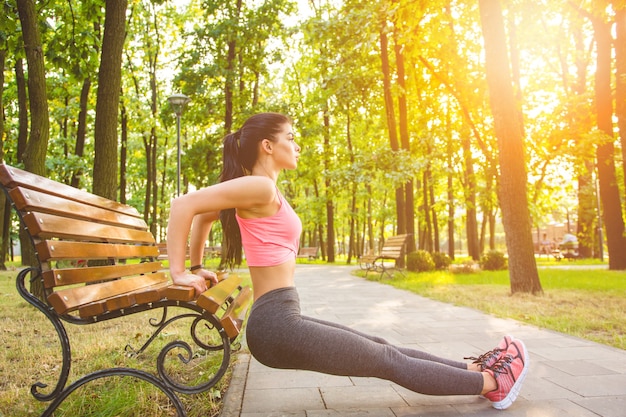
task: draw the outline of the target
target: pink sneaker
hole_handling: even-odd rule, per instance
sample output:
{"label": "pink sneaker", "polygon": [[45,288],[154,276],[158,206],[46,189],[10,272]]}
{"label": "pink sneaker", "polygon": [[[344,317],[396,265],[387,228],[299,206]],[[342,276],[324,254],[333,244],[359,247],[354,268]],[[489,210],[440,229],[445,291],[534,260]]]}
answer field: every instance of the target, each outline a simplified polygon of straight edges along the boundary
{"label": "pink sneaker", "polygon": [[497,347],[477,357],[464,357],[464,359],[473,361],[472,364],[478,364],[481,372],[482,372],[494,365],[495,363],[503,357],[509,347],[509,346],[514,339],[510,336],[505,336],[500,342]]}
{"label": "pink sneaker", "polygon": [[528,354],[525,346],[523,342],[519,340],[512,340],[505,355],[488,369],[486,371],[493,375],[499,388],[484,395],[487,399],[491,401],[494,408],[502,410],[510,407],[520,393],[522,383],[526,376],[528,370],[529,362]]}

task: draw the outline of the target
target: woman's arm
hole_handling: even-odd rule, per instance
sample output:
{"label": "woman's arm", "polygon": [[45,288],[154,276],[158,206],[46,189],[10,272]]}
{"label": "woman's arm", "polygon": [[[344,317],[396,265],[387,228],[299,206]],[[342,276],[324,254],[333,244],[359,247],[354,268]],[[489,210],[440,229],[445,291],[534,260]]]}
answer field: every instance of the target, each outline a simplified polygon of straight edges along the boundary
{"label": "woman's arm", "polygon": [[[272,204],[275,194],[275,184],[270,178],[258,176],[246,176],[214,185],[173,199],[171,203],[167,234],[167,246],[171,277],[175,284],[193,286],[198,295],[208,289],[204,279],[185,270],[185,258],[188,239],[194,218],[212,213],[218,213],[222,210],[232,208],[248,210],[262,210]],[[200,233],[194,232],[192,239],[200,239]]]}
{"label": "woman's arm", "polygon": [[200,214],[195,216],[192,223],[189,247],[190,249],[190,259],[192,267],[200,265],[202,268],[192,270],[191,272],[202,277],[206,280],[211,280],[215,285],[217,282],[217,278],[216,274],[203,268],[204,249],[208,235],[214,222],[219,219],[219,212],[209,212],[211,213]]}

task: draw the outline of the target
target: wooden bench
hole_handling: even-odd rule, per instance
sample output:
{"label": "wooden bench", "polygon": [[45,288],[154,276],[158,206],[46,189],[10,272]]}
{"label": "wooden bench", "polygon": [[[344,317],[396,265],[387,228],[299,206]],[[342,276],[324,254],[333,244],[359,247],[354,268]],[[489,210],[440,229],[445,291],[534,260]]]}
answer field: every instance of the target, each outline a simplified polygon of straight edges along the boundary
{"label": "wooden bench", "polygon": [[297,258],[316,259],[317,259],[318,255],[319,247],[315,246],[313,247],[301,247],[297,255]]}
{"label": "wooden bench", "polygon": [[[380,254],[369,253],[359,258],[359,262],[360,268],[366,271],[366,276],[371,272],[380,272],[381,279],[386,274],[391,277],[394,270],[398,270],[397,265],[398,261],[405,255],[406,242],[409,236],[408,234],[403,234],[401,235],[394,236],[385,240]],[[387,261],[393,261],[393,265],[390,265]]]}
{"label": "wooden bench", "polygon": [[[57,333],[62,350],[62,364],[56,384],[50,393],[40,392],[47,384],[37,382],[31,386],[31,394],[38,400],[50,403],[42,415],[50,417],[69,394],[92,380],[114,376],[128,376],[146,381],[165,393],[180,416],[187,415],[178,394],[194,394],[207,391],[223,377],[230,363],[231,352],[242,327],[252,296],[251,288],[242,285],[242,278],[233,274],[221,274],[221,281],[194,300],[194,288],[172,284],[158,259],[159,249],[152,234],[136,209],[3,164],[0,168],[0,182],[32,240],[39,265],[22,269],[17,276],[17,288],[20,295],[51,321]],[[156,374],[137,369],[114,367],[94,372],[67,385],[72,353],[71,344],[64,323],[86,325],[131,315],[147,311],[153,312],[158,316],[148,320],[154,331],[140,349],[124,348],[132,355],[140,355],[171,324],[183,319],[190,322],[190,333],[184,340],[182,335],[162,348],[156,359]],[[183,366],[194,356],[189,340],[193,341],[211,368],[199,385],[189,385],[168,372],[170,361],[180,361]],[[26,281],[40,285],[45,294],[40,299],[27,288]],[[170,355],[175,349],[182,349],[186,355]]]}

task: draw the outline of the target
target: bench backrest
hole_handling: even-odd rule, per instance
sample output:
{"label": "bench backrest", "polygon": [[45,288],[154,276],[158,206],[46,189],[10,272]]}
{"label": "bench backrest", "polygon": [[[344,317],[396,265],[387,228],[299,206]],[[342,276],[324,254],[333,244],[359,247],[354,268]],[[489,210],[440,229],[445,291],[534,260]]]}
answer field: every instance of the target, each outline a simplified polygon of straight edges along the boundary
{"label": "bench backrest", "polygon": [[136,209],[7,165],[1,164],[0,169],[0,182],[6,191],[32,239],[42,272],[42,278],[48,302],[60,314],[68,313],[95,301],[123,295],[141,288],[162,287],[168,279],[157,259],[159,251],[145,221]]}
{"label": "bench backrest", "polygon": [[384,241],[383,247],[381,251],[381,256],[388,258],[393,258],[397,259],[403,256],[406,242],[408,234],[403,234],[390,237]]}

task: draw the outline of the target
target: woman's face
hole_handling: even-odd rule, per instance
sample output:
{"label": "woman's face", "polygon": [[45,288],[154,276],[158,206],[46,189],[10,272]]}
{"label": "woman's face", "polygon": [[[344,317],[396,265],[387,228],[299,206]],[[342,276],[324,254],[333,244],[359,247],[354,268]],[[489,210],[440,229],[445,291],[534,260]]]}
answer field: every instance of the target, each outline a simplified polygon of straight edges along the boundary
{"label": "woman's face", "polygon": [[292,125],[288,123],[285,123],[279,133],[276,134],[272,145],[274,148],[274,157],[277,163],[284,169],[296,169],[301,149],[295,141]]}

